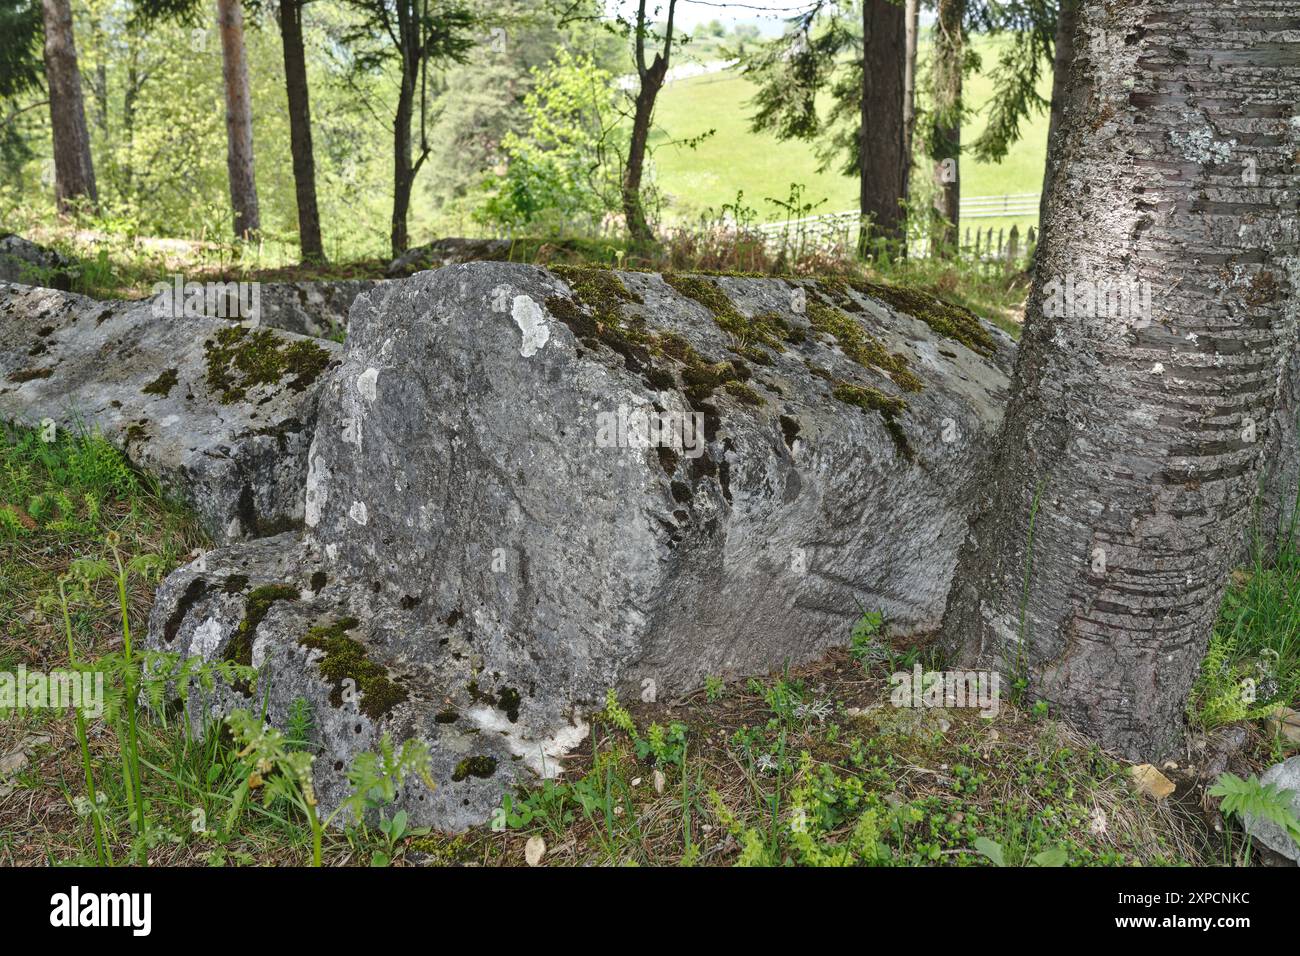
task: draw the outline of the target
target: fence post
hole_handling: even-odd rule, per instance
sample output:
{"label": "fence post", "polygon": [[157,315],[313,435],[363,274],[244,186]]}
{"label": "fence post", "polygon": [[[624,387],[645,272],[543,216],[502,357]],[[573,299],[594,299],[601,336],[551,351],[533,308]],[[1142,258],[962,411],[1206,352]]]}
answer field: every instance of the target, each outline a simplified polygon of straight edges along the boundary
{"label": "fence post", "polygon": [[1007,257],[1007,262],[1014,262],[1018,255],[1019,239],[1018,225],[1013,225],[1010,231],[1008,244]]}

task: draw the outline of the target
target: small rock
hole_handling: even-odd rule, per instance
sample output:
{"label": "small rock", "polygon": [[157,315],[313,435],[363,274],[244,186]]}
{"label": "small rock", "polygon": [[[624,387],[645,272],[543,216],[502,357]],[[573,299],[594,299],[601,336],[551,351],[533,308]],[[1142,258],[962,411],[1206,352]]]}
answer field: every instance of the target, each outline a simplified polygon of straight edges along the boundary
{"label": "small rock", "polygon": [[1092,812],[1090,819],[1090,830],[1093,835],[1102,836],[1106,834],[1108,826],[1108,820],[1105,811],[1098,806]]}
{"label": "small rock", "polygon": [[1139,791],[1157,801],[1165,799],[1175,791],[1175,785],[1156,768],[1150,764],[1143,764],[1129,768]]}
{"label": "small rock", "polygon": [[[1245,814],[1242,819],[1246,830],[1256,842],[1300,865],[1300,846],[1279,826],[1271,821]],[[1293,812],[1300,816],[1300,756],[1294,756],[1265,770],[1259,781],[1265,785],[1276,784],[1283,790],[1292,791],[1291,808]]]}
{"label": "small rock", "polygon": [[662,794],[666,784],[666,778],[662,771],[655,769],[653,777],[653,783],[656,794]]}
{"label": "small rock", "polygon": [[636,777],[631,780],[631,786],[635,787],[640,785],[642,781],[642,777]]}
{"label": "small rock", "polygon": [[1289,744],[1300,745],[1300,712],[1288,707],[1279,705],[1266,719],[1266,725],[1271,735],[1279,736]]}
{"label": "small rock", "polygon": [[546,845],[544,839],[539,836],[533,836],[528,839],[526,843],[524,852],[526,861],[529,866],[534,867],[538,866],[541,862],[546,852]]}
{"label": "small rock", "polygon": [[0,758],[0,774],[9,775],[15,774],[26,766],[28,762],[27,754],[21,749],[10,752]]}

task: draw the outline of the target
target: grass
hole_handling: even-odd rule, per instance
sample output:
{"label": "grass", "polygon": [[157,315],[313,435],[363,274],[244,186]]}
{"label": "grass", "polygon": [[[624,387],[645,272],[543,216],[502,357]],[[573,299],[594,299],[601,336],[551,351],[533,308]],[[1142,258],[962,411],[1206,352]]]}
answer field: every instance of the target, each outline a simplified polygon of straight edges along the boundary
{"label": "grass", "polygon": [[[1194,724],[1206,732],[1238,721],[1263,719],[1279,706],[1297,707],[1300,699],[1300,554],[1292,544],[1283,543],[1277,554],[1267,561],[1257,558],[1252,566],[1234,571],[1188,712]],[[1280,738],[1269,741],[1277,760],[1284,750]]]}
{"label": "grass", "polygon": [[[427,755],[388,744],[353,764],[356,806],[380,825],[324,828],[302,784],[310,778],[310,720],[295,720],[282,733],[266,731],[252,714],[195,737],[185,716],[163,709],[140,713],[131,748],[121,706],[87,722],[84,759],[74,720],[61,710],[16,711],[0,724],[0,754],[23,753],[26,762],[0,784],[0,864],[137,862],[155,865],[398,864],[517,864],[545,843],[545,865],[1204,865],[1241,859],[1236,832],[1215,833],[1192,791],[1158,804],[1134,792],[1126,767],[1042,713],[1005,704],[991,720],[972,709],[898,708],[889,705],[891,673],[936,663],[927,647],[882,642],[879,615],[865,615],[849,646],[805,667],[729,684],[717,679],[679,703],[621,705],[612,692],[582,749],[568,757],[562,778],[509,796],[489,824],[457,836],[409,830],[402,815],[383,816],[384,794],[427,767]],[[5,668],[53,669],[84,658],[121,686],[122,608],[136,633],[143,628],[157,575],[205,544],[196,524],[94,434],[62,434],[46,443],[38,431],[9,428],[0,444],[0,580],[4,582]],[[1295,694],[1295,612],[1288,607],[1300,566],[1290,558],[1240,577],[1226,605],[1215,642],[1233,641],[1233,667],[1277,651],[1280,699]],[[73,592],[65,637],[57,594],[61,580]],[[85,574],[97,560],[104,574]]]}
{"label": "grass", "polygon": [[[858,185],[853,178],[840,175],[836,168],[818,172],[819,163],[811,145],[797,141],[779,142],[772,133],[750,131],[751,101],[757,88],[744,76],[728,71],[678,81],[663,88],[656,111],[656,129],[651,139],[657,184],[670,201],[665,212],[669,221],[693,221],[736,200],[737,191],[743,191],[745,202],[759,211],[761,220],[770,221],[786,218],[765,198],[785,199],[793,182],[803,184],[810,201],[824,200],[816,213],[856,209]],[[1022,129],[1023,136],[1000,164],[980,163],[965,157],[961,168],[963,197],[1039,192],[1045,167],[1048,116],[1045,112],[1031,116]],[[982,58],[985,70],[967,78],[966,92],[973,111],[963,130],[963,140],[969,144],[984,130],[993,89],[988,73],[996,64],[999,40],[976,36],[972,45]],[[1022,237],[1038,217],[971,219],[965,225],[1007,230],[1018,223]],[[693,148],[675,144],[695,138],[714,129],[714,133]],[[1039,87],[1040,94],[1050,100],[1050,68]],[[923,71],[929,43],[923,43],[919,52]]]}

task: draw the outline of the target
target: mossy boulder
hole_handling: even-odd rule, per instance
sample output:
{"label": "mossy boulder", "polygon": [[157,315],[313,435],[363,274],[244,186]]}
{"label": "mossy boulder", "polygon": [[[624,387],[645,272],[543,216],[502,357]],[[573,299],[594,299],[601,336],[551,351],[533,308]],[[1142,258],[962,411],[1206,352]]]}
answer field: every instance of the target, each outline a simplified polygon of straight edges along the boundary
{"label": "mossy boulder", "polygon": [[[845,643],[863,608],[883,611],[892,629],[916,632],[937,626],[964,526],[967,484],[1000,418],[1014,352],[1009,337],[963,312],[918,318],[854,285],[766,278],[668,275],[480,262],[423,273],[354,300],[340,363],[321,374],[314,436],[302,491],[304,531],[218,549],[163,583],[150,627],[150,643],[188,652],[235,655],[263,668],[268,682],[257,690],[273,721],[284,721],[297,697],[310,702],[318,732],[317,787],[326,803],[340,798],[350,757],[386,732],[429,742],[438,790],[413,789],[401,799],[416,822],[457,829],[483,820],[512,785],[556,772],[609,687],[668,698],[697,688],[707,677],[763,673]],[[248,702],[237,687],[214,691],[214,710]]]}
{"label": "mossy boulder", "polygon": [[168,490],[189,502],[218,542],[269,534],[302,524],[306,460],[320,376],[337,360],[341,347],[332,342],[207,317],[166,314],[152,302],[101,301],[45,288],[0,283],[0,419],[37,425],[47,420],[62,428],[95,428],[122,447],[133,464],[157,476]]}

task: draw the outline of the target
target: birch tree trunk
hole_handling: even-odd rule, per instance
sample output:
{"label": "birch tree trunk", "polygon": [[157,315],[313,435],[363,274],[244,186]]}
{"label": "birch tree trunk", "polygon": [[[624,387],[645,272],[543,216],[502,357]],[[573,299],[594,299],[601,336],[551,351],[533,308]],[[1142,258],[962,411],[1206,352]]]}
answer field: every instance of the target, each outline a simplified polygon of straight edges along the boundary
{"label": "birch tree trunk", "polygon": [[244,38],[244,25],[241,0],[217,0],[217,23],[222,45],[226,112],[228,177],[234,214],[233,226],[236,238],[247,238],[249,234],[261,230],[254,167],[252,113]]}
{"label": "birch tree trunk", "polygon": [[951,255],[956,247],[960,221],[960,169],[964,44],[963,24],[966,0],[939,0],[937,20],[935,25],[932,75],[935,119],[930,146],[934,167],[934,226],[931,243],[932,253],[941,256]]}
{"label": "birch tree trunk", "polygon": [[74,37],[70,0],[43,0],[44,44],[43,51],[51,120],[55,175],[56,200],[60,214],[70,212],[76,199],[84,198],[97,205],[97,193]]}
{"label": "birch tree trunk", "polygon": [[1282,374],[1296,345],[1297,195],[1300,188],[1300,7],[1289,0],[1129,0],[1123,3],[1083,0],[1078,15],[1070,108],[1061,119],[1056,175],[1040,247],[1011,401],[986,472],[974,487],[973,514],[944,617],[944,638],[957,659],[1023,679],[1029,694],[1127,758],[1159,758],[1172,753],[1181,740],[1185,704],[1251,513]]}
{"label": "birch tree trunk", "polygon": [[905,178],[905,195],[910,195],[910,174],[912,161],[916,114],[916,73],[919,25],[919,0],[905,0],[905,50],[903,115],[904,129],[904,150],[908,166]]}
{"label": "birch tree trunk", "polygon": [[906,33],[903,7],[886,0],[863,0],[863,82],[859,138],[860,212],[871,219],[871,232],[864,228],[860,236],[860,251],[865,255],[870,234],[899,242],[905,240],[905,212],[901,203],[906,195],[908,162],[905,150],[904,95],[903,89],[906,55]]}

